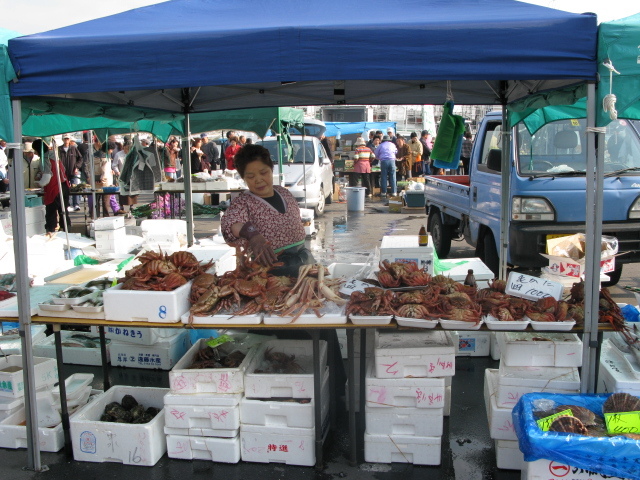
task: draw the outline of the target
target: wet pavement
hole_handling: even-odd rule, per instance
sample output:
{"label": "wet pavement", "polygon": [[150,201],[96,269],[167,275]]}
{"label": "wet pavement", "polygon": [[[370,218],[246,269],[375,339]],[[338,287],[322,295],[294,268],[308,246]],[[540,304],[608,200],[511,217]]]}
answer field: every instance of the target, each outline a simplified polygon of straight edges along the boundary
{"label": "wet pavement", "polygon": [[[380,464],[364,463],[362,436],[364,429],[363,417],[359,416],[359,463],[357,467],[348,466],[349,446],[347,416],[342,399],[338,403],[338,427],[330,433],[325,445],[325,464],[323,469],[272,464],[262,464],[242,462],[231,465],[198,460],[190,461],[170,459],[165,455],[154,467],[140,467],[109,463],[102,464],[74,461],[62,453],[42,453],[42,463],[50,469],[45,472],[26,471],[27,458],[25,450],[0,449],[0,477],[10,479],[55,479],[82,478],[117,479],[135,477],[139,480],[152,480],[182,478],[224,478],[228,480],[260,478],[264,480],[311,478],[321,480],[338,478],[391,480],[404,479],[474,480],[479,479],[515,480],[520,478],[520,471],[501,470],[496,467],[494,443],[490,438],[483,396],[484,372],[486,368],[497,368],[499,362],[487,357],[456,357],[456,374],[453,378],[451,414],[445,418],[442,444],[441,465],[436,467],[415,466],[406,464]],[[367,200],[364,212],[347,212],[346,204],[336,203],[327,206],[325,214],[315,220],[318,233],[307,241],[316,259],[326,265],[335,262],[364,262],[375,248],[379,246],[384,235],[417,235],[420,226],[426,223],[425,213],[391,213],[381,200]],[[131,385],[161,387],[169,387],[167,372],[113,367],[109,374],[112,385]],[[194,230],[198,240],[216,234],[219,223],[218,217],[196,217]],[[101,388],[103,380],[100,367],[65,365],[65,376],[78,372],[86,372],[95,374],[94,387]],[[454,242],[450,258],[474,257],[474,249],[462,241]],[[627,269],[620,284],[636,285],[638,281],[633,269]],[[613,292],[618,301],[631,301],[633,296],[615,287]]]}

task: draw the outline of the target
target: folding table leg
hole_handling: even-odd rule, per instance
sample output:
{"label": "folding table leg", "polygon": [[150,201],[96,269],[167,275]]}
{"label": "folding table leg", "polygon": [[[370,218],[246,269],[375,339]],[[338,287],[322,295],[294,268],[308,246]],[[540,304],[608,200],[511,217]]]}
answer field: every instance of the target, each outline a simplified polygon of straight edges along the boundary
{"label": "folding table leg", "polygon": [[63,355],[61,341],[61,325],[53,325],[54,338],[55,344],[58,373],[61,408],[61,415],[65,446],[65,452],[68,456],[72,456],[72,446],[70,434],[70,428],[68,408],[67,403],[66,386],[63,371]]}

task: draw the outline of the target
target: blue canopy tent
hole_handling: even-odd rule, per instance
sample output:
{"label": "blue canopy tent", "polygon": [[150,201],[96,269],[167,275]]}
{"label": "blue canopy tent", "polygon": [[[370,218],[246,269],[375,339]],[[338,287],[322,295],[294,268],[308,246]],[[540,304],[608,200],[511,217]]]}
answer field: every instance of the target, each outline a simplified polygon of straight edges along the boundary
{"label": "blue canopy tent", "polygon": [[325,122],[326,127],[327,129],[325,133],[326,137],[335,136],[339,133],[342,135],[355,134],[361,134],[370,130],[379,130],[386,132],[389,127],[394,128],[395,131],[396,123],[394,122]]}
{"label": "blue canopy tent", "polygon": [[[219,0],[174,0],[51,31],[10,40],[9,50],[18,81],[10,85],[14,104],[14,136],[21,135],[20,102],[30,97],[84,99],[109,105],[144,107],[185,114],[184,132],[188,132],[191,113],[252,107],[342,104],[441,104],[451,90],[457,103],[503,105],[533,93],[568,86],[572,88],[596,79],[595,51],[596,19],[594,14],[578,15],[510,0],[398,0],[392,6],[381,0],[355,0],[347,3],[334,0],[320,4],[290,0],[247,0],[239,3]],[[243,60],[228,68],[219,63],[220,52]],[[24,237],[24,212],[14,218],[14,231]],[[30,467],[39,467],[40,458],[30,439]],[[384,15],[374,20],[361,14],[366,11],[385,11]],[[19,300],[21,305],[28,305],[28,289],[25,282]],[[393,55],[379,55],[380,37]],[[30,316],[21,314],[21,329],[29,326]],[[17,268],[26,282],[26,262]],[[110,71],[122,71],[123,75],[108,75]],[[27,388],[27,399],[31,398],[33,388]],[[504,150],[509,146],[505,134]]]}

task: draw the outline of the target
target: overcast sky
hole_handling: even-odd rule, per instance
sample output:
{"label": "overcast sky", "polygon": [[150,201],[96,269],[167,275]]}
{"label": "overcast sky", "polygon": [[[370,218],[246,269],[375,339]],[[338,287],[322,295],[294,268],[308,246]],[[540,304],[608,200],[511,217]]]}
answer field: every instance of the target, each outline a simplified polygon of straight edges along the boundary
{"label": "overcast sky", "polygon": [[[100,1],[72,0],[0,0],[0,27],[16,31],[22,34],[30,34],[42,32],[144,6],[162,2],[155,0],[104,0]],[[593,12],[597,14],[599,22],[618,19],[640,12],[640,4],[636,4],[634,0],[532,0],[527,2],[576,13]]]}

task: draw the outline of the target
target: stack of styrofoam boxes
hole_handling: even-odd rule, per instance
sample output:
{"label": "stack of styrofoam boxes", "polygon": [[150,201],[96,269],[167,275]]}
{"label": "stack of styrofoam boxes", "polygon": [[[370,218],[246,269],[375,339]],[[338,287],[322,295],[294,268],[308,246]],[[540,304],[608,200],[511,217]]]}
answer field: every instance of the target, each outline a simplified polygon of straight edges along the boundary
{"label": "stack of styrofoam boxes", "polygon": [[446,386],[445,378],[455,374],[455,346],[448,331],[392,332],[377,331],[373,363],[370,364],[366,380],[366,402],[365,461],[377,463],[403,462],[424,465],[439,465],[441,460],[441,441],[444,411],[450,400],[450,387]]}
{"label": "stack of styrofoam boxes", "polygon": [[[244,389],[244,372],[251,360],[254,349],[249,350],[243,362],[236,368],[214,368],[190,369],[199,351],[207,346],[205,339],[199,339],[169,374],[171,392],[165,396],[165,428],[168,456],[172,458],[209,460],[217,462],[236,463],[240,460],[240,409],[239,405]],[[233,345],[224,344],[216,348],[225,353],[232,353]]]}
{"label": "stack of styrofoam boxes", "polygon": [[495,332],[501,355],[500,370],[490,369],[485,370],[485,379],[484,392],[491,438],[495,440],[496,455],[498,468],[519,470],[524,468],[524,458],[519,449],[518,442],[512,422],[511,411],[523,394],[533,392],[576,393],[580,392],[580,380],[577,367],[581,366],[582,358],[582,341],[574,334],[558,333]]}
{"label": "stack of styrofoam boxes", "polygon": [[[250,462],[267,463],[284,463],[290,465],[311,466],[315,464],[315,442],[316,428],[321,428],[324,434],[328,419],[329,400],[327,356],[327,343],[320,340],[320,355],[319,364],[323,373],[321,399],[322,425],[315,425],[315,409],[312,340],[269,340],[258,347],[245,373],[245,395],[240,404],[241,418],[240,435],[242,460]],[[257,373],[255,371],[268,367],[269,363],[264,357],[270,353],[283,353],[287,355],[295,355],[294,371],[300,367],[301,373]],[[294,401],[281,401],[285,399]]]}
{"label": "stack of styrofoam boxes", "polygon": [[128,243],[126,240],[126,234],[124,216],[115,216],[111,217],[99,218],[94,221],[94,231],[96,243],[96,248],[101,254],[111,253],[120,254],[128,252]]}
{"label": "stack of styrofoam boxes", "polygon": [[184,355],[190,347],[190,339],[189,332],[183,329],[167,328],[151,328],[129,327],[125,324],[121,327],[107,327],[105,334],[107,338],[111,339],[110,347],[111,365],[135,368],[170,370]]}
{"label": "stack of styrofoam boxes", "polygon": [[[22,355],[11,355],[0,359],[0,447],[9,448],[19,448],[26,447],[26,427],[20,424],[25,418],[24,398],[25,388],[22,366]],[[50,411],[53,401],[51,390],[58,378],[56,360],[48,358],[34,357],[32,360],[34,364],[33,373],[36,391],[33,397],[35,402],[38,397],[45,401],[49,400]],[[50,428],[42,422],[47,421],[43,412],[39,430],[39,439],[38,443],[40,450],[54,452],[62,448],[64,441],[62,428],[59,423],[55,428]]]}
{"label": "stack of styrofoam boxes", "polygon": [[[45,233],[45,206],[42,205],[25,208],[26,235],[29,237],[36,235],[40,235]],[[0,218],[4,231],[8,235],[13,235],[12,228],[12,220],[10,211],[6,211],[4,212],[0,212]]]}
{"label": "stack of styrofoam boxes", "polygon": [[604,340],[601,348],[597,392],[602,393],[615,393],[622,392],[631,394],[636,396],[640,396],[640,365],[636,357],[632,352],[626,342],[614,336],[612,338]]}

